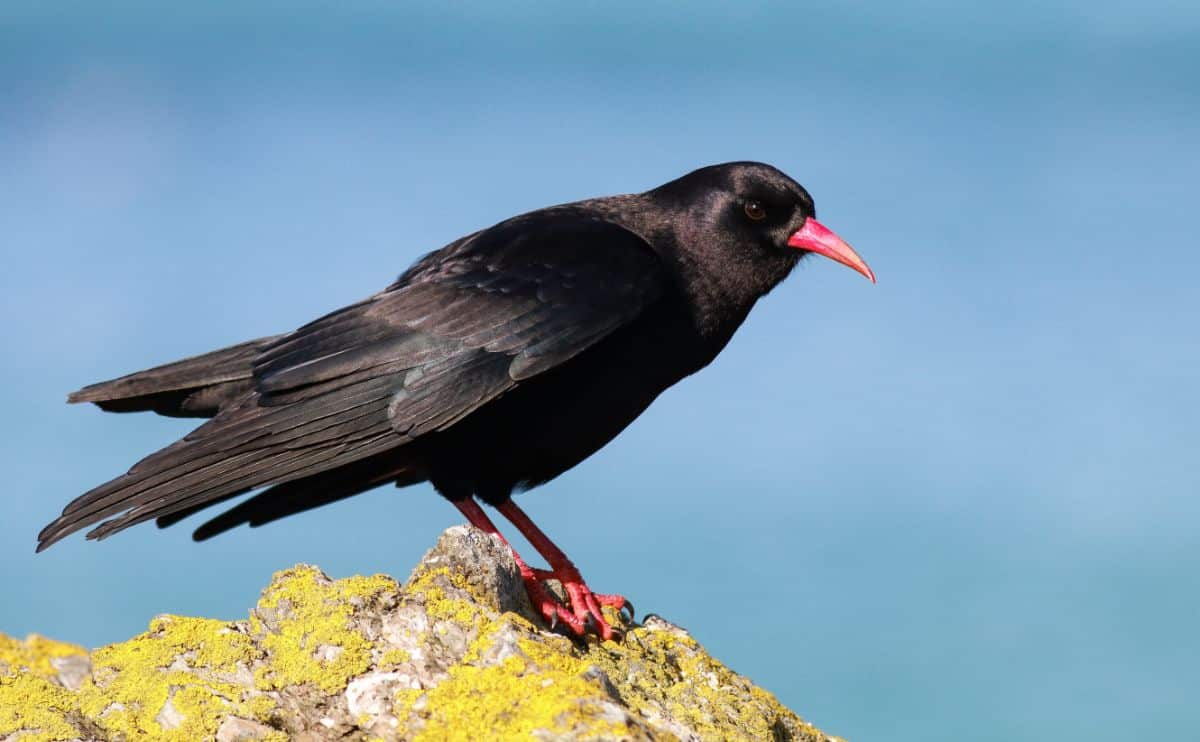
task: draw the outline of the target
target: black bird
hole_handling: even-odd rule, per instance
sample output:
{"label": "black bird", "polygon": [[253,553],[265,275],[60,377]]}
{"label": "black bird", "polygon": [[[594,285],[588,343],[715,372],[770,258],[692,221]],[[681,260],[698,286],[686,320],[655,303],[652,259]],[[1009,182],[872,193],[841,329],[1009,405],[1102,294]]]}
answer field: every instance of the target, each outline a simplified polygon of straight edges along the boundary
{"label": "black bird", "polygon": [[[592,594],[571,562],[512,501],[511,494],[549,481],[597,451],[627,426],[664,390],[713,361],[758,300],[786,277],[805,255],[816,252],[849,266],[875,281],[870,268],[848,245],[816,220],[813,200],[803,187],[770,165],[741,161],[703,168],[644,193],[594,199],[533,211],[467,236],[423,257],[384,291],[282,335],[262,338],[83,388],[68,398],[118,412],[151,411],[170,416],[212,418],[185,437],[138,462],[130,471],[76,498],[39,534],[39,552],[78,529],[100,523],[86,535],[97,540],[149,519],[165,527],[210,506],[264,486],[261,492],[200,526],[193,537],[200,541],[244,523],[253,527],[389,483],[403,486],[428,480],[477,527],[500,535],[475,498],[494,506],[521,531],[549,563],[551,570],[532,569],[517,556],[532,602],[552,625],[561,622],[579,635],[593,629],[606,639],[613,635],[600,605],[632,609],[623,597]],[[569,608],[551,597],[539,580],[559,578],[569,597]]]}

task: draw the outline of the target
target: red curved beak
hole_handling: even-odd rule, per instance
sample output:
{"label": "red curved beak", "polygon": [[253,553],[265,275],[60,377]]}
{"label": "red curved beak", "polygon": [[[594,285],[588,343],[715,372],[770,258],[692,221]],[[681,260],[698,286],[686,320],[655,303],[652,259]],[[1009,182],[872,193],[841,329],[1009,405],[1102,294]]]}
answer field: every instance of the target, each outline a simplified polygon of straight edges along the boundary
{"label": "red curved beak", "polygon": [[868,278],[872,283],[876,282],[874,273],[863,259],[842,239],[815,219],[810,217],[806,221],[803,227],[790,237],[787,244],[792,247],[822,255],[851,268]]}

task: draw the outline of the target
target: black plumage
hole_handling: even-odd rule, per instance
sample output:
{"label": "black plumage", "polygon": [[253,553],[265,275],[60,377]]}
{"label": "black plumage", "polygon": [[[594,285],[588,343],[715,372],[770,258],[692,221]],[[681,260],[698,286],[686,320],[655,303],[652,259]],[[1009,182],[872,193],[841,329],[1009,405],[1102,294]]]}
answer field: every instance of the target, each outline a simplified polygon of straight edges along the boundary
{"label": "black plumage", "polygon": [[77,498],[39,534],[39,550],[88,525],[90,538],[101,538],[151,518],[162,526],[256,488],[270,487],[200,527],[198,540],[243,523],[258,525],[391,482],[404,485],[429,479],[446,498],[461,503],[474,496],[500,506],[514,491],[543,483],[573,466],[607,443],[669,386],[708,364],[725,345],[757,300],[785,277],[808,250],[846,259],[795,240],[813,216],[813,202],[805,190],[774,168],[752,162],[707,167],[643,194],[602,198],[534,211],[460,239],[422,258],[384,291],[286,334],[264,338],[84,388],[69,398],[119,412],[149,410],[166,415],[212,417],[186,437],[140,461],[129,472]]}

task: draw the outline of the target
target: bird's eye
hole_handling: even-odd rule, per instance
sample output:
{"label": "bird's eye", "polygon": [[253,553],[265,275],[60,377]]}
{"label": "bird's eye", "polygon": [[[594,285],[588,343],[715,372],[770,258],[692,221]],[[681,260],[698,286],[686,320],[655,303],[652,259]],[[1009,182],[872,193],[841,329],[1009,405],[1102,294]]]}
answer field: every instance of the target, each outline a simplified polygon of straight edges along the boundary
{"label": "bird's eye", "polygon": [[765,218],[767,214],[766,209],[760,201],[754,200],[749,200],[745,202],[744,209],[746,216],[753,221],[759,221]]}

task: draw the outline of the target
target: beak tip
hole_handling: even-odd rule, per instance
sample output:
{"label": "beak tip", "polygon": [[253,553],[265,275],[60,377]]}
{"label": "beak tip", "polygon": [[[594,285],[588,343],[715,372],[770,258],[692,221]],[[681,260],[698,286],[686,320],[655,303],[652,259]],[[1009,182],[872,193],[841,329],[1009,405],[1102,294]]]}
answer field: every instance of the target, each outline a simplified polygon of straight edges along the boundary
{"label": "beak tip", "polygon": [[792,247],[825,256],[852,269],[868,278],[873,284],[877,283],[875,274],[866,262],[843,240],[815,219],[809,217],[801,229],[790,237],[787,244]]}

